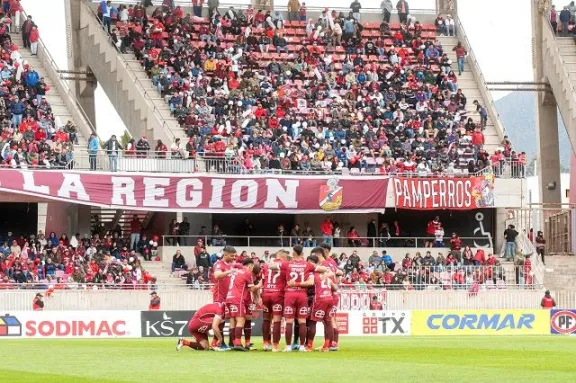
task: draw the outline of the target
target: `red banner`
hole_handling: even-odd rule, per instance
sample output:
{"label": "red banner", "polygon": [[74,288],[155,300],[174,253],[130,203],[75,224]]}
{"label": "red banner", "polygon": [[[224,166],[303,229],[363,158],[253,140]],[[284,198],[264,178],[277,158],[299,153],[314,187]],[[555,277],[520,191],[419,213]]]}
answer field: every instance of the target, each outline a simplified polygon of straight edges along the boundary
{"label": "red banner", "polygon": [[444,209],[461,210],[494,207],[494,190],[493,175],[463,178],[418,178],[394,177],[395,207],[401,209]]}
{"label": "red banner", "polygon": [[346,212],[376,212],[385,210],[388,182],[388,177],[363,177],[309,176],[303,177],[266,175],[251,178],[246,175],[199,176],[183,175],[162,175],[135,173],[102,173],[92,172],[1,169],[0,174],[0,190],[75,203],[121,209],[163,211],[235,213],[246,211],[253,213],[316,213],[341,211]]}

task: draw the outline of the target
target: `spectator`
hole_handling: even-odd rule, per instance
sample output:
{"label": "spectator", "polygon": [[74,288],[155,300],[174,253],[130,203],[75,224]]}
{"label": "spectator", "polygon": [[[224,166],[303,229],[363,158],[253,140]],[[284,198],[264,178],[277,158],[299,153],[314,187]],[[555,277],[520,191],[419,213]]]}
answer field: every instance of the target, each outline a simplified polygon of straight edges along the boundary
{"label": "spectator", "polygon": [[96,170],[97,168],[97,155],[99,148],[99,142],[95,134],[93,133],[92,132],[88,141],[88,146],[89,162],[90,170]]}
{"label": "spectator", "polygon": [[210,20],[211,19],[213,18],[214,14],[218,12],[219,2],[219,0],[208,0],[207,2],[208,6],[209,14],[208,16]]}
{"label": "spectator", "polygon": [[352,16],[355,20],[360,21],[360,11],[362,7],[359,1],[358,0],[354,0],[351,4],[350,7]]}
{"label": "spectator", "polygon": [[[147,136],[143,136],[136,144],[136,151],[137,157],[144,158],[145,158],[150,150],[150,145],[147,140]],[[162,143],[160,140],[160,144],[162,148]]]}
{"label": "spectator", "polygon": [[451,253],[460,263],[462,260],[462,253],[461,255],[462,242],[460,238],[457,233],[453,232],[450,241],[450,245]]}
{"label": "spectator", "polygon": [[323,243],[330,244],[328,245],[333,245],[333,224],[332,220],[328,217],[326,217],[322,224],[321,223],[320,229],[323,236]]}
{"label": "spectator", "polygon": [[558,19],[558,15],[556,10],[555,5],[552,5],[549,13],[549,17],[550,23],[552,27],[554,34],[557,34],[558,30],[558,22],[557,24]]}
{"label": "spectator", "polygon": [[347,234],[348,242],[348,246],[353,247],[359,247],[361,244],[360,237],[354,226],[351,226]]}
{"label": "spectator", "polygon": [[179,237],[179,224],[176,219],[173,219],[169,225],[168,231],[169,235],[166,238],[168,245],[173,246],[178,246],[179,240],[178,235]]}
{"label": "spectator", "polygon": [[33,311],[43,311],[44,307],[43,295],[41,293],[37,293],[35,296],[34,300],[33,298],[33,303],[32,305]]}
{"label": "spectator", "polygon": [[383,16],[383,21],[387,23],[390,23],[390,19],[392,10],[392,1],[390,0],[383,0],[380,6],[382,10]]}
{"label": "spectator", "polygon": [[386,250],[383,250],[382,253],[382,261],[388,270],[393,271],[395,270],[396,265],[393,261],[392,257],[389,254],[388,255]]}
{"label": "spectator", "polygon": [[309,224],[306,224],[304,230],[302,234],[304,241],[303,246],[306,247],[315,247],[317,246],[317,242],[315,238],[315,234],[311,228]]}
{"label": "spectator", "polygon": [[187,217],[183,217],[183,221],[179,223],[179,235],[180,237],[179,242],[180,240],[182,246],[190,246],[191,243],[189,235],[190,235],[190,224]]}
{"label": "spectator", "polygon": [[509,225],[507,229],[506,229],[504,233],[505,243],[505,252],[504,256],[508,261],[512,261],[516,253],[516,237],[518,236],[518,232],[515,229],[515,225]]}
{"label": "spectator", "polygon": [[444,247],[444,230],[441,223],[439,221],[436,227],[434,237],[435,235],[434,246],[435,247]]}
{"label": "spectator", "polygon": [[288,20],[291,21],[299,21],[299,18],[300,4],[299,0],[289,0],[288,3],[287,7],[288,13]]}
{"label": "spectator", "polygon": [[109,33],[111,32],[111,10],[112,6],[111,1],[107,1],[103,0],[100,3],[100,7],[102,14],[102,23]]}
{"label": "spectator", "polygon": [[543,264],[545,265],[545,249],[546,241],[544,237],[543,236],[543,232],[538,230],[536,238],[534,240],[536,244],[536,250],[538,255],[540,255]]}
{"label": "spectator", "polygon": [[372,296],[369,307],[370,310],[382,310],[383,308],[382,303],[378,300],[378,296],[374,295],[375,296]]}
{"label": "spectator", "polygon": [[367,235],[369,243],[369,246],[374,247],[376,247],[377,228],[375,219],[371,219],[367,226]]}
{"label": "spectator", "polygon": [[467,50],[463,47],[461,42],[459,40],[457,44],[452,50],[456,53],[458,72],[460,76],[464,70],[465,59],[468,54]]}
{"label": "spectator", "polygon": [[32,55],[37,55],[38,50],[39,32],[37,26],[33,25],[29,35],[29,39],[31,52]]}
{"label": "spectator", "polygon": [[112,135],[109,141],[105,145],[110,164],[110,170],[113,172],[117,172],[118,168],[118,158],[120,150],[122,150],[122,146],[120,144],[117,140],[115,135]]}
{"label": "spectator", "polygon": [[290,233],[290,246],[301,245],[303,245],[302,235],[302,231],[299,224],[296,223],[293,227]]}
{"label": "spectator", "polygon": [[174,273],[176,269],[181,269],[185,270],[189,269],[185,262],[185,259],[180,249],[177,249],[176,253],[174,254],[172,263],[171,268],[171,272]]}
{"label": "spectator", "polygon": [[284,224],[279,224],[281,225],[278,225],[276,234],[279,241],[279,246],[282,247],[288,246],[290,242],[289,238],[288,233],[285,229]]}
{"label": "spectator", "polygon": [[408,3],[404,0],[399,0],[397,3],[396,8],[398,12],[399,16],[399,19],[400,23],[405,23],[405,25],[408,21],[409,7]]}
{"label": "spectator", "polygon": [[138,242],[140,241],[140,237],[142,230],[142,224],[139,219],[137,215],[134,215],[132,220],[130,223],[130,244],[129,246],[131,250],[136,250],[137,248]]}
{"label": "spectator", "polygon": [[152,291],[150,294],[151,297],[149,306],[149,310],[152,311],[156,311],[160,310],[161,302],[160,298],[157,293],[156,291]]}
{"label": "spectator", "polygon": [[30,15],[29,14],[27,18],[22,25],[22,36],[23,44],[24,48],[30,48],[30,34],[33,28],[34,24],[32,20],[32,16]]}
{"label": "spectator", "polygon": [[556,303],[554,299],[554,297],[553,299],[549,290],[547,290],[546,289],[545,294],[541,301],[541,307],[545,309],[551,309],[555,307],[556,307]]}
{"label": "spectator", "polygon": [[568,36],[569,29],[568,28],[569,23],[571,18],[570,12],[568,8],[568,6],[564,6],[562,11],[560,13],[559,17],[561,24],[561,36],[565,36],[564,37]]}
{"label": "spectator", "polygon": [[436,238],[436,231],[439,226],[441,226],[441,223],[439,219],[439,216],[435,216],[434,219],[428,222],[426,230],[426,234],[428,238],[425,241],[425,247],[433,247],[434,242]]}

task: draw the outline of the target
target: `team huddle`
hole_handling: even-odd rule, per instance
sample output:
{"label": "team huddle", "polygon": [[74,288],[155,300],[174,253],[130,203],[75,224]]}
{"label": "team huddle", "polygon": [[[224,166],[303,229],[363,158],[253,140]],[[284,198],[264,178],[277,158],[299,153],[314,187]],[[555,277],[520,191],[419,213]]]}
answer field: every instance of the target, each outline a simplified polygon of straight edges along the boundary
{"label": "team huddle", "polygon": [[[214,276],[216,280],[213,292],[213,303],[201,307],[189,321],[188,328],[195,340],[178,339],[177,350],[185,346],[198,350],[208,350],[223,351],[227,350],[246,351],[254,347],[250,342],[252,323],[252,312],[257,305],[261,306],[263,311],[263,351],[280,352],[281,329],[282,317],[285,321],[285,352],[296,350],[303,352],[314,350],[314,341],[318,321],[324,324],[324,343],[317,351],[338,351],[338,330],[335,314],[339,301],[337,287],[338,279],[342,274],[336,262],[329,255],[331,248],[329,244],[322,244],[312,250],[309,257],[304,259],[302,246],[298,245],[293,248],[291,255],[287,251],[281,250],[271,256],[270,261],[261,267],[250,258],[244,259],[241,263],[235,262],[236,250],[230,246],[225,247],[222,258],[214,264]],[[223,337],[225,319],[229,320],[229,340],[227,346]],[[215,337],[210,344],[208,337],[211,329]]]}

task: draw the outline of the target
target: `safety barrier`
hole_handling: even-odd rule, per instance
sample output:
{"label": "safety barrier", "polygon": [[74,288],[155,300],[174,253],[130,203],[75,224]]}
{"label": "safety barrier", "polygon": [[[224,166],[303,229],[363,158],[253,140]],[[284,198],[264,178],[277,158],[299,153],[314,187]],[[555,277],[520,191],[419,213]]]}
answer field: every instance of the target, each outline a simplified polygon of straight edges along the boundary
{"label": "safety barrier", "polygon": [[[542,291],[534,290],[482,290],[475,292],[465,290],[387,290],[366,288],[365,290],[346,290],[341,292],[340,310],[367,310],[371,299],[375,294],[387,308],[393,310],[486,309],[535,309],[539,307]],[[55,290],[44,298],[45,310],[52,311],[79,310],[141,310],[148,307],[150,290]],[[212,301],[212,292],[208,290],[165,290],[159,289],[158,293],[161,298],[161,308],[168,310],[194,310]],[[37,292],[45,293],[45,290],[0,290],[0,312],[32,310],[32,303]],[[565,299],[561,303],[566,307],[576,307],[576,302]]]}
{"label": "safety barrier", "polygon": [[[336,317],[340,336],[397,336],[420,335],[443,336],[466,335],[572,335],[576,334],[576,310],[519,309],[515,310],[500,309],[496,310],[472,309],[468,310],[370,310],[337,312]],[[8,312],[0,317],[0,339],[33,338],[161,338],[190,336],[187,324],[195,310],[169,311],[155,311],[119,310],[117,311],[20,311]],[[252,336],[262,336],[262,315],[257,315],[252,322]],[[323,326],[319,322],[316,335],[323,335]],[[224,336],[228,336],[228,322],[224,330]]]}

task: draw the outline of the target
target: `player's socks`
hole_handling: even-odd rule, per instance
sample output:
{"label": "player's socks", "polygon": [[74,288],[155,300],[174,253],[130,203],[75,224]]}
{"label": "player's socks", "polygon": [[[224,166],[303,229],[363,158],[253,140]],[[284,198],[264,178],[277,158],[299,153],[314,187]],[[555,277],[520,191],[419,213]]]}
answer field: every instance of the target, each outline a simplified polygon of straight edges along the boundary
{"label": "player's socks", "polygon": [[253,321],[249,320],[246,320],[245,322],[244,329],[245,343],[247,347],[249,347],[251,338],[251,332],[252,328],[251,323]]}
{"label": "player's socks", "polygon": [[293,328],[292,324],[287,324],[285,330],[285,334],[286,344],[287,346],[291,346],[292,342]]}
{"label": "player's socks", "polygon": [[218,341],[216,337],[214,337],[211,344],[211,347],[217,347],[217,343]]}
{"label": "player's socks", "polygon": [[[300,326],[298,320],[297,322],[297,318],[293,326],[286,326],[289,327],[293,327],[294,340],[293,344],[298,344],[299,340],[299,330]],[[292,344],[289,342],[287,342],[287,344]]]}
{"label": "player's socks", "polygon": [[311,348],[313,344],[316,332],[316,322],[312,321],[311,321],[307,330],[307,346]]}
{"label": "player's socks", "polygon": [[281,322],[275,322],[273,323],[272,338],[272,342],[276,347],[279,343],[281,338]]}
{"label": "player's socks", "polygon": [[264,344],[270,344],[271,342],[271,320],[267,319],[263,320],[263,328],[262,326],[263,340]]}
{"label": "player's socks", "polygon": [[334,328],[333,331],[333,342],[335,342],[337,344],[339,340],[339,332],[337,328]]}
{"label": "player's socks", "polygon": [[235,327],[234,332],[235,330],[234,338],[233,342],[234,346],[242,346],[242,341],[241,343],[242,338],[242,334],[243,328],[241,327]]}
{"label": "player's socks", "polygon": [[191,349],[199,350],[203,350],[202,346],[198,343],[186,340],[185,338],[183,341],[183,346],[193,348]]}
{"label": "player's socks", "polygon": [[302,346],[305,344],[307,332],[307,328],[303,325],[300,325],[299,328],[299,345]]}
{"label": "player's socks", "polygon": [[325,340],[324,345],[323,347],[327,348],[331,346],[333,338],[334,333],[333,326],[331,321],[327,321],[324,323],[325,329]]}

